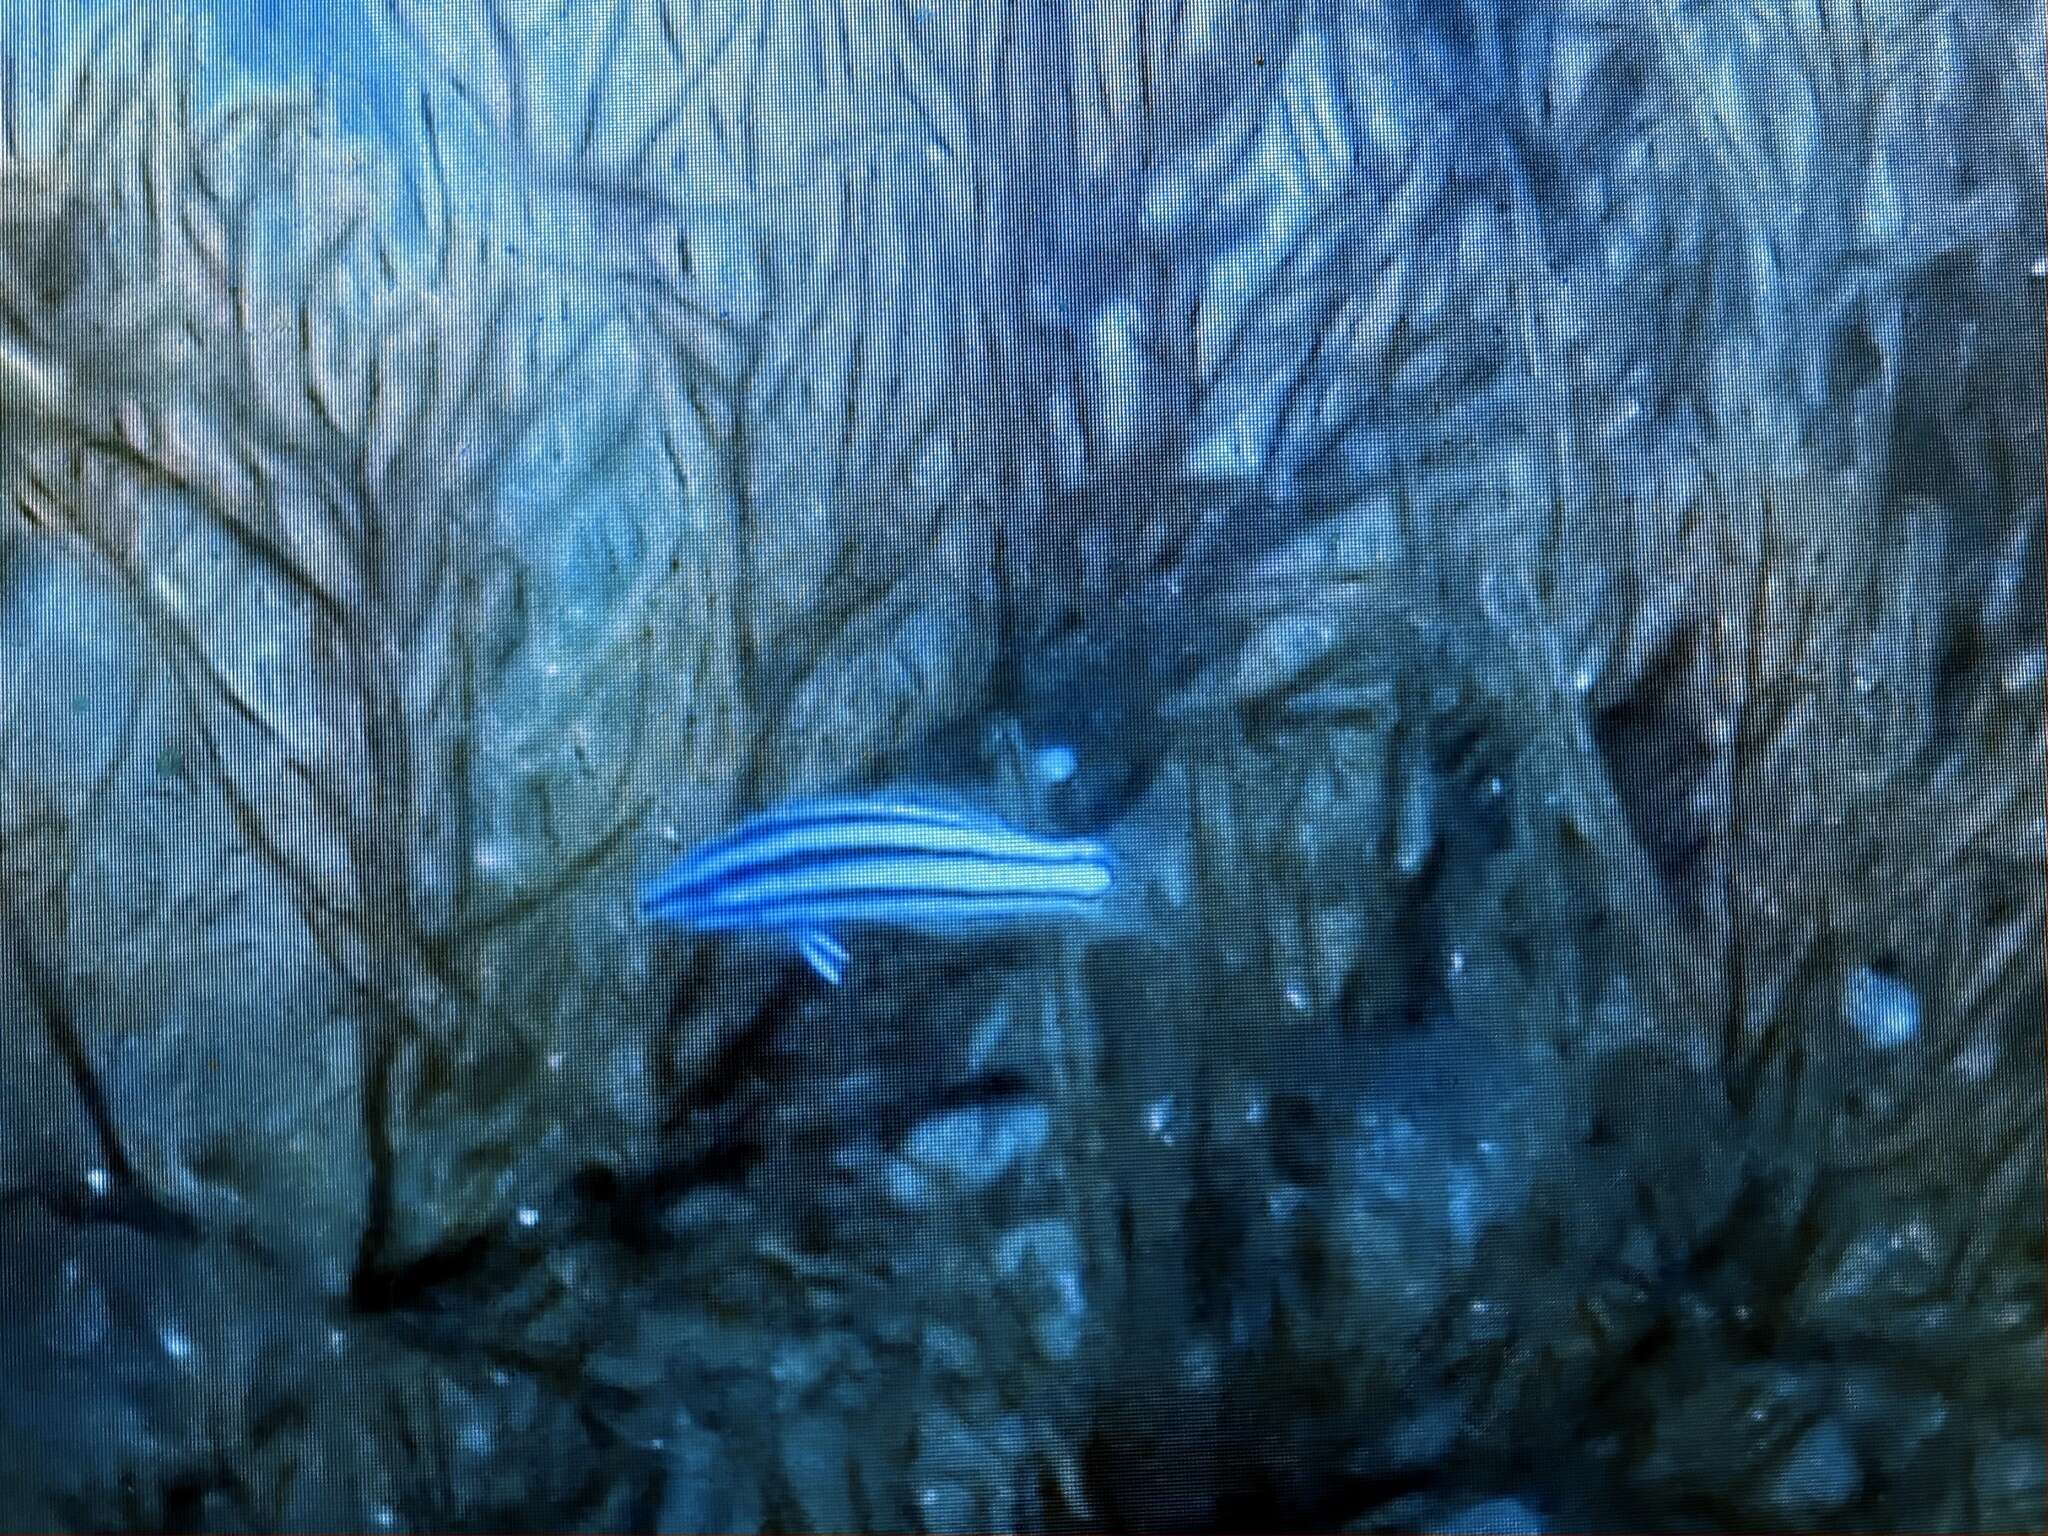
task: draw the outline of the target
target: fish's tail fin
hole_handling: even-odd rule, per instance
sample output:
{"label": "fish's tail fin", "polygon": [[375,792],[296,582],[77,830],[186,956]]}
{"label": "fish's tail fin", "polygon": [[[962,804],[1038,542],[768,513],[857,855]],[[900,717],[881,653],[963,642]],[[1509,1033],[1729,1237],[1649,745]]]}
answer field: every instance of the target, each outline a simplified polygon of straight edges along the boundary
{"label": "fish's tail fin", "polygon": [[1147,796],[1099,836],[1115,862],[1117,877],[1104,907],[1099,928],[1107,936],[1143,939],[1168,948],[1179,944],[1196,922],[1192,840],[1184,817],[1163,797]]}

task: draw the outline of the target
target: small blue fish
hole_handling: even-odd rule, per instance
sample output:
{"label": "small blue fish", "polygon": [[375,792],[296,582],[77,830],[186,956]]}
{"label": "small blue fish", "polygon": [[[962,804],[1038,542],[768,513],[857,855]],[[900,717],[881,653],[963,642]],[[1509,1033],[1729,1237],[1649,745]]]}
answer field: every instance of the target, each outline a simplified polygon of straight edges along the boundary
{"label": "small blue fish", "polygon": [[686,853],[639,889],[640,914],[706,933],[763,932],[787,937],[817,974],[836,986],[843,978],[849,955],[836,930],[894,926],[936,938],[987,933],[1045,920],[1089,920],[1107,916],[1118,879],[1117,861],[1106,844],[1090,838],[1046,838],[1016,829],[988,815],[900,792],[797,801],[764,813]]}

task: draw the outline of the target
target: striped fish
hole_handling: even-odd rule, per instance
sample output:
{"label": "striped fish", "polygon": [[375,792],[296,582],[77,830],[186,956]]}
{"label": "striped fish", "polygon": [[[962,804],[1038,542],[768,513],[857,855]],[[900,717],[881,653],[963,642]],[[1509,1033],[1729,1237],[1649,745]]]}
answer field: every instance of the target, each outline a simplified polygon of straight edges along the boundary
{"label": "striped fish", "polygon": [[761,814],[683,855],[638,890],[641,916],[708,933],[758,932],[787,937],[817,974],[836,986],[843,977],[849,954],[836,933],[866,928],[897,928],[935,937],[989,933],[1035,922],[1097,919],[1106,914],[1118,881],[1117,863],[1108,847],[1095,839],[1038,837],[980,813],[900,792],[800,800]]}

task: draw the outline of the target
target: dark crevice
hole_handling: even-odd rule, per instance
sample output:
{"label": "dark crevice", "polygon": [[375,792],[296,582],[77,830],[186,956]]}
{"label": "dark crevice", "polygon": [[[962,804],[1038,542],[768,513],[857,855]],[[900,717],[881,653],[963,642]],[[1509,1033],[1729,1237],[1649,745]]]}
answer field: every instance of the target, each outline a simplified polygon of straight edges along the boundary
{"label": "dark crevice", "polygon": [[372,1043],[363,1076],[361,1124],[371,1173],[365,1202],[367,1215],[348,1289],[351,1300],[361,1310],[378,1311],[375,1301],[387,1293],[381,1280],[383,1256],[390,1241],[394,1212],[395,1154],[384,1132],[389,1118],[397,1045],[388,1032],[372,1029]]}
{"label": "dark crevice", "polygon": [[359,1267],[350,1280],[349,1301],[355,1312],[377,1314],[428,1306],[437,1292],[476,1277],[485,1270],[494,1246],[490,1233],[473,1233],[437,1247],[400,1265]]}

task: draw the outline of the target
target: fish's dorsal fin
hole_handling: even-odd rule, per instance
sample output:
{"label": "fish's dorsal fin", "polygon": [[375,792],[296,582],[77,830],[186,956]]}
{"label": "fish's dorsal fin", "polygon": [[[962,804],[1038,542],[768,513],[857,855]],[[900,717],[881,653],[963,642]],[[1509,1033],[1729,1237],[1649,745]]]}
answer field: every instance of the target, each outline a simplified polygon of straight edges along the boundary
{"label": "fish's dorsal fin", "polygon": [[827,932],[817,929],[804,929],[795,933],[794,938],[799,954],[814,971],[830,985],[837,986],[842,983],[851,954],[844,944]]}

